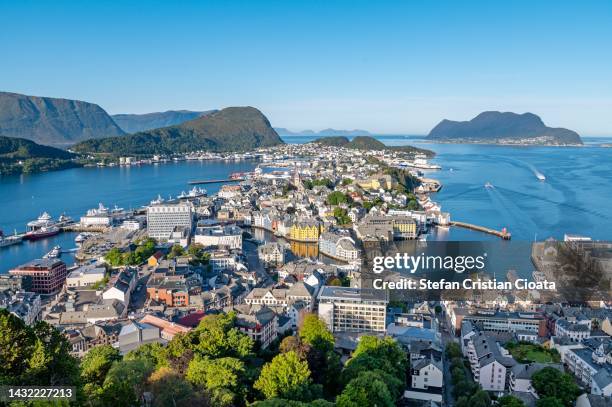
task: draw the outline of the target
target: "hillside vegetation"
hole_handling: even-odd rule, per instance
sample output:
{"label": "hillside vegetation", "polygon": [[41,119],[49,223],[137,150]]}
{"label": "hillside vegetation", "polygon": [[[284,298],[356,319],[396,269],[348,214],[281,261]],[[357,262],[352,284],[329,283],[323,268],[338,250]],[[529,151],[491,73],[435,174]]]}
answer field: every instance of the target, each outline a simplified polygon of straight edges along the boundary
{"label": "hillside vegetation", "polygon": [[278,134],[274,131],[266,117],[258,109],[251,107],[230,107],[178,125],[147,131],[135,133],[127,136],[88,140],[72,147],[74,151],[86,153],[100,153],[142,155],[185,153],[200,150],[219,152],[238,151],[246,151],[261,147],[272,146],[283,143]]}

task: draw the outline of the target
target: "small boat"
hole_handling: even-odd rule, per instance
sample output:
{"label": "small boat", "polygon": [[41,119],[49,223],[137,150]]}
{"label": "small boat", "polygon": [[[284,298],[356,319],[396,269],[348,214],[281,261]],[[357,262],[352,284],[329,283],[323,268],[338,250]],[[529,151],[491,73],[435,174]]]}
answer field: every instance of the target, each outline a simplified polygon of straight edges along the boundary
{"label": "small boat", "polygon": [[486,182],[484,185],[485,188],[488,188],[491,189],[495,187],[489,182]]}
{"label": "small boat", "polygon": [[546,178],[543,174],[539,173],[536,173],[536,177],[537,177],[539,181],[545,181],[546,179]]}
{"label": "small boat", "polygon": [[20,243],[21,243],[23,239],[22,236],[17,235],[16,231],[14,236],[4,236],[1,230],[0,232],[0,247],[5,247]]}
{"label": "small boat", "polygon": [[61,256],[61,246],[57,245],[59,246],[52,247],[54,248],[48,253],[43,256],[43,258],[57,258]]}

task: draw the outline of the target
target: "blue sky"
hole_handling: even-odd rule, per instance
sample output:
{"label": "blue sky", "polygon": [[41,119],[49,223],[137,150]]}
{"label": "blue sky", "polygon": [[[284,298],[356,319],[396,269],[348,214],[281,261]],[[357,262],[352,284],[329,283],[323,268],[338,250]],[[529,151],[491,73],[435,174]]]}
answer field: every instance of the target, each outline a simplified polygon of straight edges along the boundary
{"label": "blue sky", "polygon": [[264,112],[275,126],[293,129],[361,128],[384,133],[425,134],[441,119],[467,120],[486,109],[538,113],[549,126],[573,128],[583,135],[612,135],[612,1],[571,2],[567,1],[304,1],[175,1],[170,2],[102,1],[0,1],[0,90],[30,94],[78,99],[98,103],[110,113],[141,113],[174,109],[202,110],[237,105],[254,105]]}

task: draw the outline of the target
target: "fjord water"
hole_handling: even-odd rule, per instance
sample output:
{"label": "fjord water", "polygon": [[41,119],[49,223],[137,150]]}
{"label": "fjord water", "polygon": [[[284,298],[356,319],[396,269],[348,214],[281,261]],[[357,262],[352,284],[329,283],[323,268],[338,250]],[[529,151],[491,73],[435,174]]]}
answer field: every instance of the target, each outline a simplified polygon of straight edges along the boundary
{"label": "fjord water", "polygon": [[[440,180],[443,186],[440,192],[432,195],[432,199],[442,205],[442,210],[450,212],[452,219],[498,229],[505,227],[511,232],[513,240],[543,240],[550,237],[562,239],[565,234],[580,234],[600,240],[612,240],[612,148],[600,147],[602,143],[610,143],[612,138],[584,138],[585,147],[523,147],[471,144],[433,144],[415,136],[395,136],[388,135],[375,137],[387,145],[411,145],[435,151],[437,156],[431,161],[442,166],[442,170],[424,172],[426,176]],[[457,228],[437,231],[435,238],[442,240],[487,240],[496,238]],[[302,143],[311,141],[317,137],[305,136],[284,137],[284,141]],[[547,178],[542,182],[535,176],[539,173]],[[486,188],[485,183],[489,183],[494,187]]]}
{"label": "fjord water", "polygon": [[[435,161],[444,169],[425,174],[443,182],[443,189],[431,198],[440,203],[443,210],[451,212],[453,219],[499,229],[506,226],[512,234],[513,241],[542,240],[551,237],[562,239],[565,233],[580,234],[603,240],[612,238],[612,148],[591,146],[579,147],[511,147],[487,145],[429,144],[415,137],[399,136],[377,136],[381,141],[389,145],[414,145],[436,151]],[[110,207],[136,208],[146,204],[159,194],[166,198],[189,188],[186,182],[196,179],[223,179],[233,172],[252,170],[257,163],[216,161],[212,162],[184,161],[164,164],[127,167],[83,168],[30,175],[0,177],[0,228],[9,235],[15,229],[23,231],[27,222],[47,211],[55,218],[64,212],[76,219],[101,202]],[[65,248],[74,248],[74,234],[67,233],[36,242],[29,242],[0,249],[0,272],[42,255],[58,244]],[[456,228],[435,231],[432,240],[498,240],[491,236]],[[288,136],[282,138],[289,143],[312,142],[312,136]],[[218,190],[219,184],[205,185],[210,195]],[[597,138],[587,142],[606,143],[611,139]],[[542,173],[547,179],[539,182],[535,173]],[[488,181],[494,188],[483,187]]]}
{"label": "fjord water", "polygon": [[[44,210],[55,218],[64,213],[76,219],[101,203],[111,208],[115,205],[126,209],[139,207],[147,204],[159,194],[165,199],[190,189],[189,181],[201,179],[227,179],[232,172],[252,171],[257,164],[252,161],[235,162],[231,161],[182,161],[158,164],[126,167],[82,168],[30,175],[0,177],[0,229],[10,235],[15,229],[20,232],[25,230],[27,222],[37,218]],[[53,246],[60,245],[64,249],[74,248],[74,233],[62,233],[51,238],[0,248],[0,273],[5,272],[10,268],[41,256],[50,251]],[[203,185],[210,195],[218,191],[220,184]],[[62,259],[69,259],[70,255],[63,254]]]}

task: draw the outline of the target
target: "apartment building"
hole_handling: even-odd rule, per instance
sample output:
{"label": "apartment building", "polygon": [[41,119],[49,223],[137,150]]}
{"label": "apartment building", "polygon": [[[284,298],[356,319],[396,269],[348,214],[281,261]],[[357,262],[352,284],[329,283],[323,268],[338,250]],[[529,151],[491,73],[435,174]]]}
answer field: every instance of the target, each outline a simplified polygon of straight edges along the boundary
{"label": "apartment building", "polygon": [[458,307],[452,309],[450,313],[451,322],[457,333],[461,328],[463,321],[469,321],[478,326],[484,331],[501,332],[511,332],[515,333],[524,331],[537,333],[539,337],[546,336],[547,331],[545,318],[541,314],[530,312],[509,312],[485,309],[473,309]]}
{"label": "apartment building", "polygon": [[174,204],[163,203],[151,205],[147,209],[147,230],[149,237],[161,240],[166,240],[170,238],[175,227],[180,226],[192,231],[193,223],[193,205],[188,202],[182,202]]}
{"label": "apartment building", "polygon": [[14,269],[9,271],[9,275],[28,277],[31,279],[30,291],[40,294],[53,294],[61,289],[65,282],[67,273],[66,264],[62,261],[58,259],[36,259],[19,266]]}
{"label": "apartment building", "polygon": [[330,286],[324,286],[319,290],[318,301],[318,315],[327,325],[332,332],[386,332],[386,308],[388,301],[385,292],[378,290],[363,290],[359,288]]}

